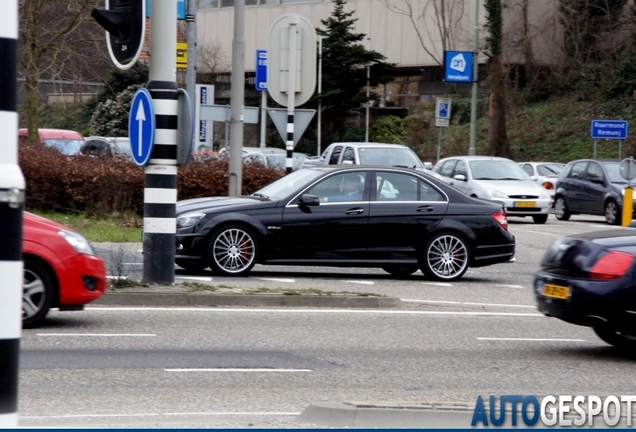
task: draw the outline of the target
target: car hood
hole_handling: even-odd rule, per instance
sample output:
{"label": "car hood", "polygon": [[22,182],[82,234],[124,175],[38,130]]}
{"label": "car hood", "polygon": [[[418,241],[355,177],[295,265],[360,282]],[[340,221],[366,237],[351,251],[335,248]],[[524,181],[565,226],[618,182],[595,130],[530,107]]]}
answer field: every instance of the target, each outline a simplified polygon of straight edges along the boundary
{"label": "car hood", "polygon": [[23,223],[31,228],[36,228],[40,230],[51,231],[55,232],[61,229],[69,231],[73,231],[68,227],[62,224],[52,220],[34,214],[27,211],[23,211]]}
{"label": "car hood", "polygon": [[176,209],[177,216],[188,212],[197,211],[205,213],[211,213],[220,210],[226,211],[234,208],[243,210],[251,208],[257,208],[272,207],[276,205],[277,201],[254,197],[242,196],[238,197],[210,197],[185,200],[177,202]]}
{"label": "car hood", "polygon": [[492,189],[497,190],[507,195],[539,195],[546,189],[530,180],[526,181],[496,180],[491,181],[483,180],[475,180],[478,184],[487,189]]}

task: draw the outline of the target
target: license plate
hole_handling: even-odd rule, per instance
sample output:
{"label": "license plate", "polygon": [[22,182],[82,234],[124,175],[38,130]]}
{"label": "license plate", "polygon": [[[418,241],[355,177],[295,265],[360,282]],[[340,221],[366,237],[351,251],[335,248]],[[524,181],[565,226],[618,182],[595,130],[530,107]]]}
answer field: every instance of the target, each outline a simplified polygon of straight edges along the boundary
{"label": "license plate", "polygon": [[518,201],[514,203],[514,207],[528,208],[532,207],[536,207],[536,202],[532,201]]}
{"label": "license plate", "polygon": [[543,290],[543,296],[553,298],[565,300],[568,296],[569,292],[569,288],[568,287],[551,284],[545,284]]}

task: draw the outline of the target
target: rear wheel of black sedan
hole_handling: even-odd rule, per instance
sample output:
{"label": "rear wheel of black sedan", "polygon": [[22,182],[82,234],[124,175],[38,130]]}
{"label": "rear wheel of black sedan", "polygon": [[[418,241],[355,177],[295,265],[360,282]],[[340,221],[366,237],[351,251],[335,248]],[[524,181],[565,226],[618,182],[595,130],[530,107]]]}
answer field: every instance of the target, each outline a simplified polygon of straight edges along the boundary
{"label": "rear wheel of black sedan", "polygon": [[594,328],[595,333],[604,341],[620,349],[626,349],[633,350],[636,346],[636,335],[625,334],[618,330],[612,328],[608,326],[599,326]]}
{"label": "rear wheel of black sedan", "polygon": [[610,199],[606,202],[604,211],[606,220],[607,223],[611,225],[620,225],[622,220],[621,211],[617,203],[612,199]]}
{"label": "rear wheel of black sedan", "polygon": [[411,265],[413,266],[407,265],[399,266],[395,266],[386,266],[382,267],[383,270],[392,275],[401,277],[410,275],[414,273],[418,270],[418,265]]}
{"label": "rear wheel of black sedan", "polygon": [[236,225],[227,225],[218,230],[212,237],[209,244],[208,252],[210,267],[215,273],[225,276],[243,276],[247,274],[255,264],[258,251],[257,239],[251,231],[244,226]]}
{"label": "rear wheel of black sedan", "polygon": [[34,327],[40,323],[49,312],[52,303],[54,292],[54,287],[50,276],[46,269],[36,262],[26,257],[24,263],[23,289],[22,316],[22,327],[27,328]]}
{"label": "rear wheel of black sedan", "polygon": [[422,271],[430,279],[441,281],[452,281],[461,278],[466,271],[468,267],[470,256],[469,248],[464,240],[460,236],[453,233],[443,233],[437,235],[431,239],[425,247],[422,259]]}
{"label": "rear wheel of black sedan", "polygon": [[559,220],[568,221],[571,215],[568,209],[566,204],[564,198],[560,196],[558,196],[555,201],[554,206],[555,217]]}

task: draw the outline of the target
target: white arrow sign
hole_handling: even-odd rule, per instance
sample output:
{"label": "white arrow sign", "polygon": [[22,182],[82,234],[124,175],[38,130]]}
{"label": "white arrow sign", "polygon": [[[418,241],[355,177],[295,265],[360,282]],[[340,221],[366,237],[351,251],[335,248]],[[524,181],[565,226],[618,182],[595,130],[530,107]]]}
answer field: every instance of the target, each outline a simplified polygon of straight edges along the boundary
{"label": "white arrow sign", "polygon": [[135,119],[138,123],[138,156],[141,157],[142,155],[142,148],[143,124],[146,120],[145,111],[143,105],[139,103]]}

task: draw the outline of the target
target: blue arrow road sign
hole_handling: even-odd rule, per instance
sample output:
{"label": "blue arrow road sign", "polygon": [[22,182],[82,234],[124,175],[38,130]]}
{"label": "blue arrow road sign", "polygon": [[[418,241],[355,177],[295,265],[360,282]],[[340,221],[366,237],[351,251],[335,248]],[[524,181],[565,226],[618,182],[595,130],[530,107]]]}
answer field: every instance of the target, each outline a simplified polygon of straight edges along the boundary
{"label": "blue arrow road sign", "polygon": [[628,134],[628,121],[618,120],[592,120],[591,125],[591,138],[596,139],[626,139]]}
{"label": "blue arrow road sign", "polygon": [[448,51],[444,51],[444,81],[449,82],[459,82],[470,83],[473,79],[473,52]]}
{"label": "blue arrow road sign", "polygon": [[155,116],[152,104],[152,99],[149,91],[145,88],[139,88],[133,97],[129,117],[129,125],[128,130],[131,147],[131,152],[134,160],[138,166],[145,166],[150,158],[154,144],[154,136],[156,127],[155,122]]}
{"label": "blue arrow road sign", "polygon": [[268,91],[267,82],[267,50],[260,50],[256,50],[256,76],[255,89],[261,91]]}

